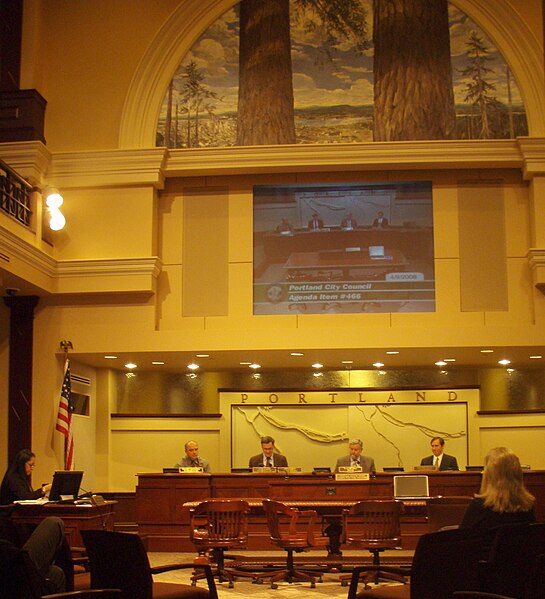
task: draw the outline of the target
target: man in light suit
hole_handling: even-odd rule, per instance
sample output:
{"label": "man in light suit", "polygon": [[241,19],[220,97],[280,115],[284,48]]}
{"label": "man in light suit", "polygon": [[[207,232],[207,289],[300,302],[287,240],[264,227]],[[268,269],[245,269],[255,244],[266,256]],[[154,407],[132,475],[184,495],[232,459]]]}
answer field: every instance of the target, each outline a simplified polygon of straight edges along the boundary
{"label": "man in light suit", "polygon": [[273,438],[269,436],[263,436],[261,440],[262,453],[252,457],[249,460],[249,468],[258,467],[287,467],[288,463],[286,457],[274,451],[274,444],[275,442]]}
{"label": "man in light suit", "polygon": [[456,458],[452,456],[443,453],[445,441],[440,437],[434,437],[431,441],[431,447],[433,455],[424,458],[420,461],[422,466],[436,466],[438,470],[442,471],[451,470],[458,471],[459,469]]}
{"label": "man in light suit", "polygon": [[361,466],[363,472],[375,472],[376,470],[374,460],[372,457],[362,455],[363,442],[359,439],[353,439],[349,441],[349,455],[339,458],[336,464],[335,471],[338,472],[340,467]]}
{"label": "man in light suit", "polygon": [[186,442],[184,447],[186,455],[179,460],[175,467],[202,467],[204,473],[211,473],[211,468],[209,462],[198,455],[199,451],[197,442],[193,441]]}

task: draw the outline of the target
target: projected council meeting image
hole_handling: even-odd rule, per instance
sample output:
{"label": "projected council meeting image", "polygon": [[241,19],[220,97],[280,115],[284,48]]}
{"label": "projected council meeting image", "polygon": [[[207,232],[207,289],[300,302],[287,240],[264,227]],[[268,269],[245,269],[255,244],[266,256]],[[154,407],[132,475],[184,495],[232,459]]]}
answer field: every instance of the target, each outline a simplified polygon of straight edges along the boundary
{"label": "projected council meeting image", "polygon": [[254,315],[289,314],[412,312],[435,312],[435,293],[432,192],[431,181],[361,184],[287,185],[255,186],[253,210],[254,222]]}

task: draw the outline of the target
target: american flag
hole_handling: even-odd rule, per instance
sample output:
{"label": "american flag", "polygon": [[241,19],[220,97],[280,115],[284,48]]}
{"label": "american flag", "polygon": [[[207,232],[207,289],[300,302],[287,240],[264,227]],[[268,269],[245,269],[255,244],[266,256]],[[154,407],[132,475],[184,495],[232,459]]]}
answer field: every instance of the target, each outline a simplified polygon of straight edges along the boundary
{"label": "american flag", "polygon": [[56,424],[56,430],[62,433],[65,437],[64,444],[64,466],[66,470],[74,470],[74,444],[71,424],[72,422],[73,402],[71,398],[71,388],[70,365],[69,360],[66,359],[64,370],[64,374]]}

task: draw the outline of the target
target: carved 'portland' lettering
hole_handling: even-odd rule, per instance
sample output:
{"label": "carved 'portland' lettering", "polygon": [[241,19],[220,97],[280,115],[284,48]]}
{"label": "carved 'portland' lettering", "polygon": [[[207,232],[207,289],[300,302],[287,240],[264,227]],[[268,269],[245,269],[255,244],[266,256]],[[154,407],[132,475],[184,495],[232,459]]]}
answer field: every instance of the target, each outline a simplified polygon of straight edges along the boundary
{"label": "carved 'portland' lettering", "polygon": [[244,403],[246,402],[248,398],[248,394],[244,393],[241,393],[241,402]]}
{"label": "carved 'portland' lettering", "polygon": [[448,394],[448,401],[456,401],[458,397],[456,392],[454,391],[449,391]]}
{"label": "carved 'portland' lettering", "polygon": [[387,400],[389,403],[392,402],[396,402],[394,395],[391,392]]}
{"label": "carved 'portland' lettering", "polygon": [[269,395],[269,402],[273,404],[274,404],[278,403],[279,399],[278,395],[275,393],[273,393]]}
{"label": "carved 'portland' lettering", "polygon": [[335,403],[335,397],[339,394],[337,393],[329,393],[329,395],[331,398],[331,403]]}
{"label": "carved 'portland' lettering", "polygon": [[424,392],[418,392],[417,390],[416,395],[417,402],[418,401],[425,401],[425,397],[426,393]]}
{"label": "carved 'portland' lettering", "polygon": [[303,393],[299,393],[299,402],[300,404],[303,403],[307,404],[308,403],[305,398],[305,394]]}
{"label": "carved 'portland' lettering", "polygon": [[361,392],[359,392],[359,403],[365,403],[366,401],[363,397],[363,393]]}

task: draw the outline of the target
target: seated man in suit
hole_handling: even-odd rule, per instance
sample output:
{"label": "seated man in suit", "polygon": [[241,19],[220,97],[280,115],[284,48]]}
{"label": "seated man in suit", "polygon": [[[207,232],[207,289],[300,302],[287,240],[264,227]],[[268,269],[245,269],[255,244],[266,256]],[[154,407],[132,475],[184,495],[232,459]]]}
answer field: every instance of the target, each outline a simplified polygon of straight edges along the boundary
{"label": "seated man in suit", "polygon": [[342,219],[341,224],[341,228],[351,230],[356,228],[357,227],[357,223],[355,218],[353,217],[352,213],[348,213],[346,217]]}
{"label": "seated man in suit", "polygon": [[186,442],[184,447],[186,455],[181,458],[174,467],[202,467],[204,473],[211,473],[211,468],[209,462],[199,456],[199,450],[197,442],[193,441]]}
{"label": "seated man in suit", "polygon": [[374,219],[372,227],[384,228],[387,228],[389,225],[388,219],[384,217],[384,215],[383,211],[379,211],[377,216],[378,217]]}
{"label": "seated man in suit", "polygon": [[362,455],[363,442],[359,439],[351,439],[349,442],[349,455],[339,458],[336,464],[335,471],[338,472],[340,467],[361,466],[363,472],[375,472],[376,470],[374,460],[372,457]]}
{"label": "seated man in suit", "polygon": [[308,229],[311,230],[318,230],[323,229],[324,225],[323,220],[318,217],[320,216],[316,213],[312,213],[312,217],[308,222]]}
{"label": "seated man in suit", "polygon": [[249,460],[249,468],[258,467],[287,467],[288,463],[286,457],[274,451],[274,444],[275,442],[273,438],[269,436],[263,436],[261,440],[262,453],[252,457]]}
{"label": "seated man in suit", "polygon": [[438,470],[444,471],[447,470],[459,470],[456,458],[452,456],[443,453],[445,441],[440,437],[434,437],[431,441],[431,447],[433,455],[424,458],[420,461],[422,466],[436,466]]}

